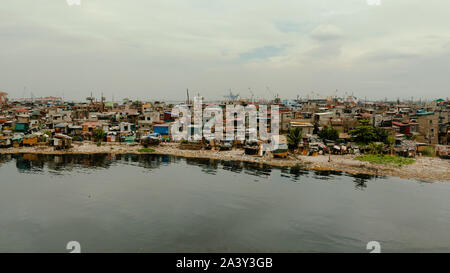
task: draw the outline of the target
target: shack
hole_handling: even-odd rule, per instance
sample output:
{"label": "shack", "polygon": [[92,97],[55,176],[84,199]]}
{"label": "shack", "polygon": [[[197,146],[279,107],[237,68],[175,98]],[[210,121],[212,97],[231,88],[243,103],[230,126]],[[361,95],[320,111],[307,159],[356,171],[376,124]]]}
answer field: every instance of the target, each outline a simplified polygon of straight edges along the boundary
{"label": "shack", "polygon": [[163,138],[169,138],[170,134],[170,125],[169,123],[166,123],[162,124],[154,124],[153,127],[153,132],[156,133],[160,134],[162,137]]}
{"label": "shack", "polygon": [[28,131],[29,129],[29,123],[20,123],[18,122],[16,123],[14,128],[15,132],[20,132],[24,133]]}
{"label": "shack", "polygon": [[71,148],[72,144],[72,138],[68,136],[61,134],[55,134],[55,135],[52,141],[52,145],[56,151],[57,150],[67,149]]}
{"label": "shack", "polygon": [[23,137],[22,145],[23,144],[25,146],[32,146],[37,145],[38,141],[38,136],[34,134],[30,134]]}
{"label": "shack", "polygon": [[13,147],[17,148],[18,147],[22,145],[23,137],[24,135],[21,133],[16,134],[18,133],[16,133],[11,140]]}
{"label": "shack", "polygon": [[12,144],[11,137],[9,136],[0,136],[0,148],[7,148],[11,146]]}

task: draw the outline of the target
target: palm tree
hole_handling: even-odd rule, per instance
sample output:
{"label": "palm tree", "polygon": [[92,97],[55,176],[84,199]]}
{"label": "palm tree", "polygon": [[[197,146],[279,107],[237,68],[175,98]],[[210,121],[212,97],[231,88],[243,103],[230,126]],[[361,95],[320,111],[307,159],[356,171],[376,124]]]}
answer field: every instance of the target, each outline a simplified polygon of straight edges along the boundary
{"label": "palm tree", "polygon": [[291,128],[287,136],[288,145],[290,149],[296,150],[302,139],[302,128],[300,127],[293,127],[295,128]]}

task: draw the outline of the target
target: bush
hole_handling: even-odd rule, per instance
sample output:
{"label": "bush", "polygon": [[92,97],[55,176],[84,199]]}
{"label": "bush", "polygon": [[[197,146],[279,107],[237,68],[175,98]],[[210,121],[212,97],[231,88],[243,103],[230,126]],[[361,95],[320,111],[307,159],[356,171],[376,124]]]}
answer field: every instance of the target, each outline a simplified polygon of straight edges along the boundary
{"label": "bush", "polygon": [[43,133],[47,135],[48,137],[52,137],[52,132],[49,130],[45,130]]}
{"label": "bush", "polygon": [[96,129],[94,132],[94,138],[95,142],[100,142],[104,140],[106,136],[106,133],[101,129]]}
{"label": "bush", "polygon": [[434,157],[436,154],[435,150],[433,146],[428,146],[422,151],[422,155],[425,156]]}
{"label": "bush", "polygon": [[83,138],[81,136],[77,135],[73,136],[72,135],[72,140],[75,141],[83,141]]}
{"label": "bush", "polygon": [[370,153],[373,154],[382,154],[383,152],[383,144],[379,143],[370,143],[369,145]]}

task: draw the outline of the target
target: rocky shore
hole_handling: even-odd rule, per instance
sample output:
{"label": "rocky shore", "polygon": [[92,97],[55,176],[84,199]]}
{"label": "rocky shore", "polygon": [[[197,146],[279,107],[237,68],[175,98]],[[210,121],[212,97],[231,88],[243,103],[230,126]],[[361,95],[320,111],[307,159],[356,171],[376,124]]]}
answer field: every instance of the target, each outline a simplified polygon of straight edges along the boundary
{"label": "rocky shore", "polygon": [[[416,157],[416,162],[412,164],[399,167],[394,165],[376,164],[357,160],[351,155],[331,155],[331,162],[328,155],[311,156],[291,155],[285,159],[279,159],[268,157],[262,157],[245,155],[243,150],[239,149],[228,151],[218,151],[202,150],[198,151],[188,150],[180,150],[178,143],[162,143],[161,145],[151,148],[156,151],[152,154],[160,154],[187,157],[204,158],[229,161],[233,160],[251,162],[276,166],[300,166],[303,168],[313,170],[329,170],[340,171],[355,174],[361,173],[365,174],[385,176],[392,176],[431,182],[436,181],[450,181],[450,161],[438,158],[424,157]],[[0,149],[0,154],[15,154],[20,153],[43,154],[90,154],[99,153],[122,154],[142,154],[138,151],[143,148],[140,144],[110,143],[104,143],[100,146],[89,142],[83,142],[81,143],[74,143],[73,147],[66,151],[56,151],[51,147],[46,146],[26,147]]]}

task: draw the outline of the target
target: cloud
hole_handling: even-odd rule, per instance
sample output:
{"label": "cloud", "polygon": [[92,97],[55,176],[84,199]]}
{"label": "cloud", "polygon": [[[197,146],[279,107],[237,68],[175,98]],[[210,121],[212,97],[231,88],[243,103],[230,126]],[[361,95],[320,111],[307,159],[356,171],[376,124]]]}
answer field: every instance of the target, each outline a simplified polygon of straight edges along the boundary
{"label": "cloud", "polygon": [[299,32],[301,29],[301,25],[298,23],[291,22],[285,21],[281,21],[279,22],[275,22],[274,24],[276,28],[280,31],[284,33],[297,32]]}
{"label": "cloud", "polygon": [[286,0],[281,4],[275,0],[163,0],[134,1],[112,0],[82,1],[81,6],[69,7],[65,0],[5,0],[0,11],[0,64],[7,68],[0,74],[1,90],[5,89],[12,97],[22,96],[24,84],[37,96],[57,94],[63,91],[74,99],[83,99],[93,90],[102,90],[107,97],[124,95],[142,99],[177,99],[186,88],[198,90],[207,98],[217,98],[217,91],[232,88],[237,92],[251,88],[258,97],[258,89],[265,90],[269,85],[285,98],[295,97],[299,89],[317,90],[325,94],[337,90],[350,90],[361,96],[393,96],[400,92],[420,95],[428,84],[437,95],[443,96],[448,93],[447,75],[450,46],[450,37],[448,33],[450,1],[416,1],[407,0],[385,1],[379,6],[369,6],[365,0]]}
{"label": "cloud", "polygon": [[343,31],[338,27],[334,25],[326,24],[324,25],[320,25],[313,30],[311,34],[312,38],[318,41],[328,41],[337,40],[343,37]]}
{"label": "cloud", "polygon": [[255,48],[247,52],[243,53],[240,54],[240,59],[245,60],[264,59],[262,60],[267,59],[273,57],[278,56],[283,53],[284,49],[285,50],[286,46],[277,47],[275,46],[263,46],[265,47]]}
{"label": "cloud", "polygon": [[364,58],[370,61],[376,61],[380,62],[391,61],[395,61],[408,60],[415,59],[420,57],[420,55],[415,53],[411,53],[396,51],[389,51],[383,50],[385,51],[380,51],[370,52],[366,54],[363,58]]}

